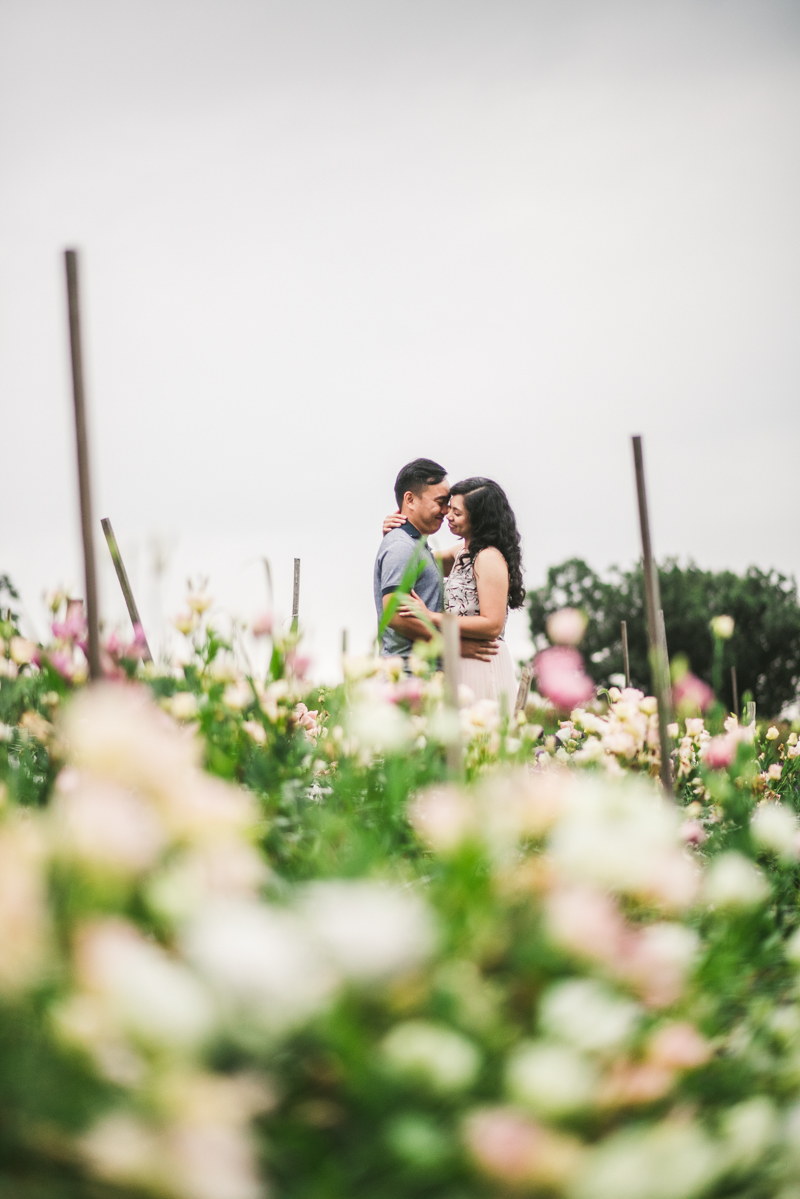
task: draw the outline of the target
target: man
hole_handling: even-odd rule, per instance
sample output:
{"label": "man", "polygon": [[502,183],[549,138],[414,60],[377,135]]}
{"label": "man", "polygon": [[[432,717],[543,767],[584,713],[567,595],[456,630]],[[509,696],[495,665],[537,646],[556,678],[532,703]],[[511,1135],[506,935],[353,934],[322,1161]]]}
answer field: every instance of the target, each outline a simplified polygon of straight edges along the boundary
{"label": "man", "polygon": [[[395,496],[400,515],[405,518],[405,523],[385,534],[377,554],[374,571],[374,597],[379,623],[392,594],[399,587],[410,561],[420,549],[420,538],[430,536],[438,531],[449,509],[449,488],[444,467],[429,459],[419,458],[409,463],[400,470],[395,483]],[[381,651],[383,656],[399,655],[407,660],[415,640],[430,640],[431,635],[426,626],[416,618],[395,615],[383,635]],[[413,587],[430,610],[442,611],[440,572],[431,550],[425,545],[421,550],[419,560],[423,568]],[[497,642],[461,639],[461,656],[488,661],[497,651]]]}

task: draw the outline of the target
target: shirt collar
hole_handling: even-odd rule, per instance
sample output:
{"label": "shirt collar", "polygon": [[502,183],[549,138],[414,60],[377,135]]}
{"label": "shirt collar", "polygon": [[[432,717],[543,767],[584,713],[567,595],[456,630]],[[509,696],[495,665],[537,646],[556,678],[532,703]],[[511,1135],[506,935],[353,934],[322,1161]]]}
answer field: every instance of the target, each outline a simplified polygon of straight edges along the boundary
{"label": "shirt collar", "polygon": [[413,539],[420,539],[421,535],[419,531],[411,522],[406,519],[405,523],[399,527]]}

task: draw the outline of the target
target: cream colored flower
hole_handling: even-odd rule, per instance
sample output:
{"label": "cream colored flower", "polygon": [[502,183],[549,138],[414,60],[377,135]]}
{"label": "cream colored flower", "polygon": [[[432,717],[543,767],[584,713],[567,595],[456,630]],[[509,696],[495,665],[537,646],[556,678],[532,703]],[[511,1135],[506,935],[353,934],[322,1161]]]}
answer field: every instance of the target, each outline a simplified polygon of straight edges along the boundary
{"label": "cream colored flower", "polygon": [[413,891],[382,883],[369,881],[331,880],[308,884],[301,896],[298,909],[331,963],[344,977],[363,984],[384,981],[419,966],[431,955],[436,943],[436,934],[431,911],[425,901]]}
{"label": "cream colored flower", "polygon": [[18,665],[28,664],[32,661],[37,650],[36,643],[21,637],[15,636],[10,639],[9,646],[9,653],[12,660]]}
{"label": "cream colored flower", "polygon": [[780,735],[779,730],[774,726],[770,726],[767,731],[765,735],[768,741],[772,741],[778,739]]}
{"label": "cream colored flower", "polygon": [[714,637],[723,640],[727,640],[731,638],[733,634],[735,626],[734,619],[728,615],[719,615],[711,619],[711,627]]}
{"label": "cream colored flower", "polygon": [[46,969],[49,934],[49,924],[44,873],[44,846],[38,823],[12,815],[0,828],[0,969],[0,993],[14,995],[38,981]]}
{"label": "cream colored flower", "polygon": [[384,1039],[381,1045],[382,1058],[391,1071],[427,1083],[433,1090],[443,1093],[451,1093],[464,1090],[474,1082],[480,1067],[480,1055],[474,1044],[461,1034],[448,1027],[418,1020],[397,1024]]}
{"label": "cream colored flower", "polygon": [[95,871],[108,874],[138,875],[150,868],[167,844],[166,830],[156,808],[138,795],[115,784],[67,768],[62,771],[57,782],[55,799],[51,809],[55,853],[80,862]]}

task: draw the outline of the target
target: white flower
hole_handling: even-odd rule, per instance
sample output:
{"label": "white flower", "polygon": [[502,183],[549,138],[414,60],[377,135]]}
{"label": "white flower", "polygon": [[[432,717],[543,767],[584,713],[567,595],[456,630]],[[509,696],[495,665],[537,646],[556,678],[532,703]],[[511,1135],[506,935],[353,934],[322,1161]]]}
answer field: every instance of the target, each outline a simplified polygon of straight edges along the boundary
{"label": "white flower", "polygon": [[250,720],[243,723],[243,729],[256,744],[263,746],[266,742],[266,731],[263,726],[257,721]]}
{"label": "white flower", "polygon": [[699,736],[704,730],[704,720],[702,717],[686,718],[686,732],[688,736],[693,737]]}
{"label": "white flower", "polygon": [[571,1191],[571,1199],[694,1199],[704,1193],[722,1167],[716,1148],[702,1130],[691,1124],[664,1121],[660,1124],[621,1131],[601,1140],[587,1155],[582,1173]]}
{"label": "white flower", "polygon": [[736,852],[727,852],[713,860],[706,873],[703,888],[703,894],[707,903],[715,907],[747,907],[763,902],[769,894],[769,887],[762,875],[748,859]]}
{"label": "white flower", "polygon": [[767,740],[772,741],[778,739],[779,735],[779,730],[774,726],[770,726],[767,731],[765,735]]}
{"label": "white flower", "polygon": [[176,720],[185,721],[193,720],[197,716],[199,708],[197,698],[192,692],[184,691],[179,691],[172,696],[169,702],[169,710],[171,714]]}
{"label": "white flower", "polygon": [[381,1049],[384,1060],[393,1072],[419,1078],[437,1091],[445,1093],[460,1091],[470,1086],[476,1078],[480,1065],[480,1054],[472,1042],[450,1028],[422,1021],[408,1021],[394,1027],[382,1042]]}
{"label": "white flower", "polygon": [[426,789],[413,800],[409,808],[409,819],[417,834],[439,853],[452,853],[468,838],[476,833],[477,829],[474,809],[467,796],[456,787],[446,785]]}
{"label": "white flower", "polygon": [[776,1111],[771,1101],[766,1096],[758,1096],[735,1105],[724,1114],[721,1130],[726,1144],[728,1165],[741,1169],[751,1169],[773,1145],[777,1131]]}
{"label": "white flower", "polygon": [[241,1013],[265,1028],[278,1030],[302,1022],[321,1008],[332,994],[336,981],[334,973],[311,942],[302,923],[293,913],[248,900],[220,899],[207,904],[197,912],[186,928],[181,942],[189,959],[214,988],[233,1017]]}
{"label": "white flower", "polygon": [[55,825],[55,851],[106,873],[140,874],[152,866],[166,845],[166,831],[156,809],[138,795],[117,785],[68,768],[62,771],[57,782],[55,800],[51,809],[51,817]]}
{"label": "white flower", "polygon": [[735,626],[734,619],[728,615],[721,615],[713,617],[710,623],[713,635],[718,639],[727,640],[731,638],[733,634]]}
{"label": "white flower", "polygon": [[184,965],[168,956],[162,948],[144,938],[135,927],[120,919],[108,918],[84,926],[80,931],[77,950],[78,976],[85,989],[103,999],[112,1013],[130,1032],[148,1042],[167,1046],[190,1046],[205,1038],[212,1026],[212,1010],[210,1000],[201,984]]}
{"label": "white flower", "polygon": [[19,665],[27,664],[32,661],[37,649],[35,642],[26,639],[18,636],[15,636],[10,639],[9,646],[9,653],[12,660]]}
{"label": "white flower", "polygon": [[543,1030],[553,1038],[567,1042],[584,1051],[604,1051],[614,1049],[623,1044],[631,1035],[641,1015],[641,1008],[636,1003],[618,997],[600,983],[586,979],[575,979],[554,985],[544,995],[540,1004],[539,1018]]}
{"label": "white flower", "polygon": [[506,1085],[510,1095],[516,1101],[542,1115],[559,1116],[588,1106],[592,1102],[598,1079],[595,1067],[584,1057],[570,1047],[539,1041],[527,1041],[517,1047],[508,1062],[506,1072]]}
{"label": "white flower", "polygon": [[786,806],[776,803],[762,803],[756,810],[751,820],[751,833],[759,845],[788,859],[797,858],[797,841],[800,825],[794,813]]}
{"label": "white flower", "polygon": [[412,734],[411,726],[406,714],[394,704],[375,700],[371,702],[360,702],[353,708],[350,718],[350,730],[363,745],[378,753],[390,752],[399,750],[411,740]]}
{"label": "white flower", "polygon": [[582,640],[588,623],[588,617],[584,612],[573,607],[565,607],[553,613],[547,618],[546,625],[547,635],[552,644],[577,645]]}
{"label": "white flower", "polygon": [[249,683],[245,680],[241,680],[236,682],[227,684],[223,694],[223,703],[228,707],[235,711],[240,711],[252,703],[254,699],[253,691]]}
{"label": "white flower", "polygon": [[131,1115],[115,1113],[101,1119],[79,1140],[79,1147],[94,1173],[100,1177],[118,1183],[145,1184],[164,1181],[164,1166],[156,1133],[140,1120]]}
{"label": "white flower", "polygon": [[654,790],[642,784],[607,783],[594,778],[584,777],[573,781],[565,814],[554,828],[550,843],[550,853],[559,869],[573,879],[649,899],[669,908],[683,908],[692,901],[697,888],[698,868],[684,853],[680,843],[678,814],[674,807],[663,801]]}
{"label": "white flower", "polygon": [[432,915],[426,903],[414,892],[378,882],[334,880],[312,883],[306,888],[299,905],[299,910],[334,966],[347,978],[359,983],[369,983],[389,978],[418,966],[431,955],[436,939]]}
{"label": "white flower", "polygon": [[15,994],[39,979],[45,969],[49,924],[48,920],[45,881],[43,872],[44,858],[42,839],[36,825],[13,814],[0,828],[0,965],[0,994]]}
{"label": "white flower", "polygon": [[770,780],[776,781],[780,779],[782,774],[782,765],[779,763],[772,763],[768,768],[767,775]]}

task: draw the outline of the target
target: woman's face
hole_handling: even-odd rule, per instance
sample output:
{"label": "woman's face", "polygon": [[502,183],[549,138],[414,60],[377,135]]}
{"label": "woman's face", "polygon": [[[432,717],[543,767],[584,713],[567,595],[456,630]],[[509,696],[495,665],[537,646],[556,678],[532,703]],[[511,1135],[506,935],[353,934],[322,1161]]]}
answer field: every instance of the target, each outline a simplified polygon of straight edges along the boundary
{"label": "woman's face", "polygon": [[452,495],[450,501],[450,511],[447,518],[449,527],[452,533],[461,538],[469,537],[471,531],[469,518],[466,509],[463,495]]}

